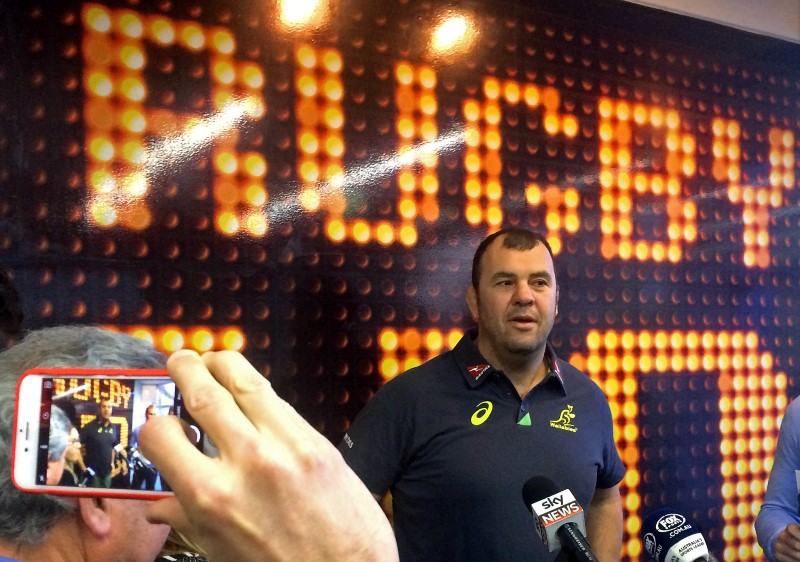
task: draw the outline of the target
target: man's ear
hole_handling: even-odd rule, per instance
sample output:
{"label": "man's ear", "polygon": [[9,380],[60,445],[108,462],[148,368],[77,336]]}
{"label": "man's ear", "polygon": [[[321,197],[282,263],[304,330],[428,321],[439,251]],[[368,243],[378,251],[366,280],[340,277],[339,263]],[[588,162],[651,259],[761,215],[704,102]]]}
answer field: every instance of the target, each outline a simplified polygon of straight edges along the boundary
{"label": "man's ear", "polygon": [[555,311],[554,316],[555,317],[559,316],[558,315],[558,307],[560,291],[558,285],[556,288]]}
{"label": "man's ear", "polygon": [[466,300],[472,316],[477,323],[479,317],[478,304],[478,297],[476,289],[473,285],[469,285],[466,295]]}
{"label": "man's ear", "polygon": [[81,518],[84,524],[95,537],[102,538],[106,537],[111,532],[111,516],[109,512],[108,498],[78,498],[78,508],[80,512]]}

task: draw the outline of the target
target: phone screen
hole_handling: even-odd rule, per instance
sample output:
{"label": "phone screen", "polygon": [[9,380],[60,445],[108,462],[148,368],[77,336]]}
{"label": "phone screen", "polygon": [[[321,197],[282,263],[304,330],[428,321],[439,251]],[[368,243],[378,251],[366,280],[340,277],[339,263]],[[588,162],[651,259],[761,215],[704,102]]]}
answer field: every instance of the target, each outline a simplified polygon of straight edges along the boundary
{"label": "phone screen", "polygon": [[[80,487],[135,491],[169,492],[169,486],[153,463],[139,451],[139,433],[142,426],[150,417],[174,414],[187,419],[175,382],[165,376],[122,377],[66,376],[42,377],[35,483],[39,486],[54,487],[53,493],[58,493],[58,487]],[[198,427],[192,424],[199,445],[204,438]]]}

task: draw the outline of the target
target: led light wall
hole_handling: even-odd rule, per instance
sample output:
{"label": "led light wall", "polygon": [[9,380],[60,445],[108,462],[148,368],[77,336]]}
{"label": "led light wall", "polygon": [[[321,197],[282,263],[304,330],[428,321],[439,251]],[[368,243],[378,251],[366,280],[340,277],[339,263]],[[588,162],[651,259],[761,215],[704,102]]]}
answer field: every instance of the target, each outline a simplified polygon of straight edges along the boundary
{"label": "led light wall", "polygon": [[471,324],[465,298],[474,248],[487,234],[506,226],[524,226],[546,233],[556,257],[560,288],[559,315],[551,339],[558,353],[597,381],[611,403],[617,442],[628,471],[621,486],[625,513],[624,560],[640,560],[642,515],[662,505],[679,505],[702,524],[714,550],[729,561],[763,560],[752,527],[765,490],[783,412],[797,392],[800,312],[800,192],[796,179],[800,104],[800,47],[614,0],[483,2],[460,6],[410,0],[377,2],[178,0],[8,3],[0,36],[0,263],[19,293],[27,328],[87,322],[146,338],[161,350],[240,350],[315,427],[336,442],[382,383],[453,346]]}

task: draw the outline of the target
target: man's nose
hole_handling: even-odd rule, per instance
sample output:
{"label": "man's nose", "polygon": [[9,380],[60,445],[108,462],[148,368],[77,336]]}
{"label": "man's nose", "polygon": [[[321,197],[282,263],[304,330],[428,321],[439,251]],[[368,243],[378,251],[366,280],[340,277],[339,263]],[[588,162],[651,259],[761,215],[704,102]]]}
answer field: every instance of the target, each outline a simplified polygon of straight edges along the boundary
{"label": "man's nose", "polygon": [[522,304],[530,304],[535,300],[533,291],[529,284],[524,282],[522,282],[517,284],[515,291],[515,302]]}

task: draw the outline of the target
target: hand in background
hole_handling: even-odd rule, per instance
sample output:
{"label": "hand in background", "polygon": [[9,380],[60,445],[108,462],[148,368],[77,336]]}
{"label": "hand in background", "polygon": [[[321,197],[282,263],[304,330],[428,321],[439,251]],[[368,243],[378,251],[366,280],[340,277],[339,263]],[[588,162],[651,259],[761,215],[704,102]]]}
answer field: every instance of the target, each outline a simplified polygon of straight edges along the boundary
{"label": "hand in background", "polygon": [[773,552],[776,562],[800,562],[800,525],[792,523],[788,525],[778,536],[775,543]]}
{"label": "hand in background", "polygon": [[147,517],[153,522],[166,523],[189,536],[205,549],[211,560],[270,561],[296,560],[338,562],[397,561],[397,546],[389,523],[367,488],[349,468],[333,445],[310,426],[293,408],[277,396],[269,383],[239,353],[227,351],[198,354],[186,350],[173,353],[166,367],[183,394],[185,407],[219,449],[219,457],[206,457],[189,441],[179,420],[171,415],[149,419],[141,431],[141,445],[145,456],[156,464],[176,495],[150,505]]}

